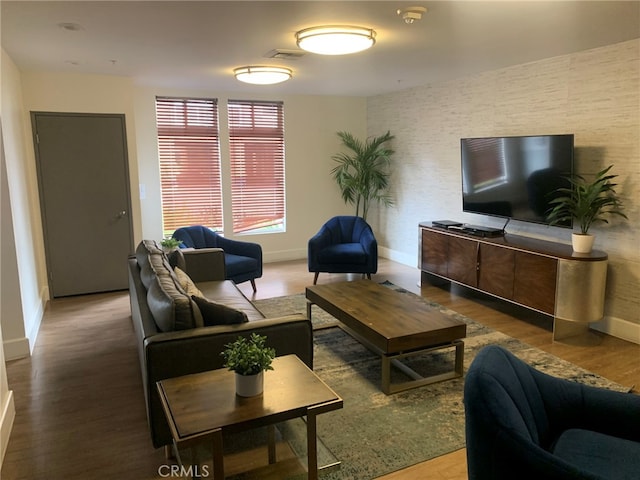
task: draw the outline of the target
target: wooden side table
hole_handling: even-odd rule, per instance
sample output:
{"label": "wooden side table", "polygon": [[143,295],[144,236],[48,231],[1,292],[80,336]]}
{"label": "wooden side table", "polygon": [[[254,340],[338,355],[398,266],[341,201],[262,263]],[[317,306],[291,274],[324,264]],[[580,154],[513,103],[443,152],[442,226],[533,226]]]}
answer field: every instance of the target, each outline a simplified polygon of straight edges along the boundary
{"label": "wooden side table", "polygon": [[[343,400],[321,380],[295,354],[275,358],[273,364],[274,370],[266,371],[264,393],[255,397],[245,398],[236,396],[234,374],[226,369],[222,369],[168,379],[157,382],[157,386],[176,449],[181,446],[191,446],[197,443],[208,441],[213,443],[213,474],[216,479],[224,479],[223,439],[225,433],[233,433],[270,425],[300,417],[306,416],[307,444],[307,467],[309,479],[318,479],[318,469],[316,415],[343,408]],[[269,463],[275,463],[275,449],[269,444]]]}

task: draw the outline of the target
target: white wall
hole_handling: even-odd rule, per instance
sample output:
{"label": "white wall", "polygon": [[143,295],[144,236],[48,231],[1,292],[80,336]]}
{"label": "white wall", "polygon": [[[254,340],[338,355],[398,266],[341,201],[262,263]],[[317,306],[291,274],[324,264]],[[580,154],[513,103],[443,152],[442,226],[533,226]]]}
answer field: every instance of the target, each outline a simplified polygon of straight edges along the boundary
{"label": "white wall", "polygon": [[[28,355],[34,347],[47,296],[44,262],[44,254],[35,175],[35,165],[29,159],[34,156],[28,128],[29,117],[24,109],[20,74],[16,66],[3,50],[2,55],[1,87],[2,95],[1,111],[8,191],[9,197],[3,204],[2,227],[3,257],[2,280],[3,284],[2,321],[5,355],[7,359],[17,358]],[[10,213],[5,214],[4,208],[10,209]]]}
{"label": "white wall", "polygon": [[[379,240],[388,249],[387,256],[417,266],[418,256],[418,222],[445,219],[502,227],[504,221],[480,215],[464,214],[461,209],[460,137],[469,137],[575,133],[577,173],[594,173],[610,164],[615,164],[613,173],[619,174],[619,191],[625,203],[629,222],[612,219],[611,225],[592,227],[597,237],[595,247],[609,253],[608,283],[605,310],[606,320],[598,327],[640,344],[640,248],[640,74],[640,39],[619,44],[488,72],[452,81],[419,87],[368,99],[368,132],[373,135],[388,130],[396,135],[393,186],[397,204],[396,208],[378,212],[378,231],[384,232]],[[570,231],[513,221],[506,231],[569,243]]]}
{"label": "white wall", "polygon": [[[301,258],[306,258],[307,241],[330,216],[352,212],[343,203],[338,189],[330,175],[333,164],[331,156],[342,149],[336,131],[347,130],[363,138],[366,131],[366,102],[364,98],[347,97],[258,95],[254,94],[248,95],[215,91],[171,90],[146,87],[137,87],[135,97],[136,127],[140,182],[144,184],[146,198],[141,201],[143,238],[162,239],[159,177],[155,115],[155,96],[187,96],[217,98],[219,105],[222,163],[223,171],[228,171],[228,151],[226,115],[226,100],[231,99],[280,100],[284,102],[285,121],[286,233],[235,236],[229,231],[225,232],[225,236],[258,242],[262,245],[265,262]],[[223,200],[226,205],[230,204],[229,182],[223,185]],[[232,224],[228,208],[224,220],[226,225]]]}
{"label": "white wall", "polygon": [[[218,91],[171,90],[133,85],[129,79],[119,77],[23,72],[22,77],[25,110],[81,112],[124,113],[126,117],[135,239],[162,239],[160,185],[155,116],[155,95],[168,95],[218,98],[221,112],[221,137],[225,138],[224,106],[227,98],[283,100],[285,105],[287,228],[287,233],[246,236],[242,237],[262,244],[266,261],[306,257],[306,241],[329,216],[347,211],[329,174],[331,166],[330,156],[341,148],[335,132],[340,129],[346,129],[360,135],[366,132],[366,100],[361,98],[306,96],[285,97],[264,95],[229,95]],[[144,186],[145,198],[140,198],[140,183]],[[35,162],[32,152],[27,161]],[[225,200],[229,200],[229,192],[225,191]],[[226,223],[230,225],[231,219],[226,217]]]}
{"label": "white wall", "polygon": [[[112,76],[61,74],[34,72],[21,72],[21,81],[23,92],[23,107],[26,115],[30,117],[30,112],[37,111],[87,113],[112,113],[125,115],[129,167],[131,176],[131,186],[137,190],[137,171],[135,117],[133,97],[133,83],[130,78]],[[134,236],[140,236],[140,206],[137,194],[132,194],[132,212]],[[31,145],[24,160],[35,170],[35,155],[34,150]],[[37,176],[31,179],[35,185],[37,194]],[[27,133],[31,135],[30,118]],[[37,195],[34,200],[39,203]]]}
{"label": "white wall", "polygon": [[[0,330],[0,465],[2,463],[7,447],[15,416],[15,408],[13,396],[13,392],[9,390],[5,360],[5,350],[2,331],[2,320],[5,315],[3,306],[7,303],[7,312],[11,311],[8,307],[19,302],[10,302],[5,294],[6,282],[2,278],[8,278],[4,273],[7,264],[11,266],[16,265],[15,248],[7,248],[6,244],[13,245],[13,238],[5,234],[7,231],[13,234],[6,169],[2,125],[2,118],[0,114],[0,214],[1,218],[0,223]],[[0,88],[0,112],[2,105],[2,92]],[[15,268],[13,268],[14,275],[11,279],[15,279]]]}
{"label": "white wall", "polygon": [[[219,98],[223,104],[229,96],[221,92],[184,90],[173,91],[137,86],[129,79],[124,77],[30,72],[19,72],[10,58],[3,51],[2,91],[6,101],[2,106],[9,189],[14,224],[10,225],[20,241],[13,254],[19,251],[16,270],[5,285],[15,285],[15,309],[5,316],[6,307],[3,301],[3,323],[5,352],[8,359],[27,355],[33,346],[48,294],[35,162],[29,111],[49,111],[91,113],[123,113],[126,119],[132,202],[132,214],[135,243],[144,238],[160,240],[162,233],[154,101],[157,95],[205,96]],[[331,156],[341,148],[336,131],[347,130],[362,137],[366,131],[366,100],[362,98],[309,96],[277,97],[262,95],[233,95],[232,98],[281,100],[285,102],[287,233],[242,237],[262,243],[265,261],[272,261],[305,257],[307,240],[329,216],[351,212],[342,202],[338,190],[330,176],[332,165]],[[139,184],[145,185],[145,199],[140,199]],[[10,216],[2,215],[3,233],[12,231],[3,227]]]}
{"label": "white wall", "polygon": [[[3,309],[0,309],[0,463],[1,465],[7,447],[10,434],[15,416],[15,408],[13,396],[13,392],[9,389],[5,361],[5,357],[2,330]],[[6,167],[2,137],[2,130],[0,121],[0,205],[3,220],[7,216],[11,218],[10,212],[7,211],[8,197],[8,188],[6,180]],[[4,275],[0,275],[0,305],[4,305],[5,300],[9,298],[5,293],[6,282],[3,282]],[[3,223],[0,239],[0,250],[5,253],[5,245],[6,241],[4,237],[5,227]],[[0,271],[4,271],[6,259],[0,256]],[[9,259],[9,263],[15,265],[15,254],[13,259]]]}

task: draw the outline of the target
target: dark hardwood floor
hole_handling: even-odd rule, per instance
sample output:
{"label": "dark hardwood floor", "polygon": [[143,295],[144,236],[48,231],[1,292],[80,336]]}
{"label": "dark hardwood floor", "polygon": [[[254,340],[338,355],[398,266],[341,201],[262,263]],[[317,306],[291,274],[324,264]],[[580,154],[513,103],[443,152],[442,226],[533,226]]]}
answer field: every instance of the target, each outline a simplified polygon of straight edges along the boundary
{"label": "dark hardwood floor", "polygon": [[[17,414],[0,476],[3,480],[26,479],[160,479],[159,467],[166,464],[163,450],[154,450],[148,434],[137,350],[130,319],[128,293],[124,291],[53,300],[48,305],[33,356],[7,363],[9,386],[14,392]],[[640,385],[640,346],[611,337],[594,333],[588,344],[552,343],[549,319],[471,291],[454,286],[418,285],[420,275],[417,269],[381,259],[379,271],[372,279],[376,281],[387,280],[436,301],[478,321],[624,385]],[[249,299],[257,299],[301,293],[314,277],[306,269],[306,260],[265,264],[264,276],[257,281],[258,292],[254,295],[248,282],[240,286]],[[465,451],[461,450],[383,477],[387,479],[466,479]],[[320,274],[319,283],[339,281],[360,276]]]}

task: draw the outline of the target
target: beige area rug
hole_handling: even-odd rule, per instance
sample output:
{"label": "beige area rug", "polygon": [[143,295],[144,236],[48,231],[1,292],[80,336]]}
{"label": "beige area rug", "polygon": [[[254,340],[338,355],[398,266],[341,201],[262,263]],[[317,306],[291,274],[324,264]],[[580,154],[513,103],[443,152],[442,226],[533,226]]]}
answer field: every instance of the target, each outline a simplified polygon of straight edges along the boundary
{"label": "beige area rug", "polygon": [[[318,434],[321,440],[342,463],[339,471],[323,476],[328,479],[371,479],[465,447],[463,395],[464,378],[450,380],[387,396],[380,389],[380,359],[339,328],[329,328],[314,332],[314,372],[344,399],[344,409],[318,416]],[[621,391],[625,388],[563,360],[494,330],[433,302],[424,301],[467,324],[464,364],[465,372],[479,350],[486,345],[495,344],[502,345],[539,370],[555,376],[590,385]],[[306,301],[303,294],[255,301],[255,305],[268,317],[298,312],[306,314]],[[445,350],[415,357],[410,364],[416,371],[433,374],[439,369],[451,369],[454,354]],[[335,318],[313,305],[312,318],[314,323],[335,322]],[[414,294],[388,283],[386,285],[408,295]],[[400,372],[394,372],[396,382],[402,379]]]}

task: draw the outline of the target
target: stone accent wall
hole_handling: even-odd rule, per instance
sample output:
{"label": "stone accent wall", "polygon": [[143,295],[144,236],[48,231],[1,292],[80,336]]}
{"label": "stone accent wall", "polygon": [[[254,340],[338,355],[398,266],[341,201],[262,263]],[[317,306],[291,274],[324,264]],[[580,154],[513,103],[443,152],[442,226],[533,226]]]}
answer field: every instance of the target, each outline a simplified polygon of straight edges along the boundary
{"label": "stone accent wall", "polygon": [[[391,257],[399,260],[418,257],[418,222],[427,220],[446,219],[502,227],[504,220],[479,215],[463,214],[461,205],[460,137],[470,137],[575,133],[576,172],[589,175],[610,164],[615,164],[613,173],[620,175],[619,188],[625,203],[629,222],[613,220],[610,224],[594,227],[591,232],[597,235],[595,248],[606,251],[610,257],[605,313],[608,318],[632,324],[631,337],[638,335],[640,324],[640,187],[640,39],[488,72],[454,80],[368,98],[368,135],[376,135],[389,130],[396,136],[392,188],[397,206],[372,212],[370,220],[376,230],[379,242]],[[513,221],[507,227],[507,232],[570,243],[570,230]]]}

